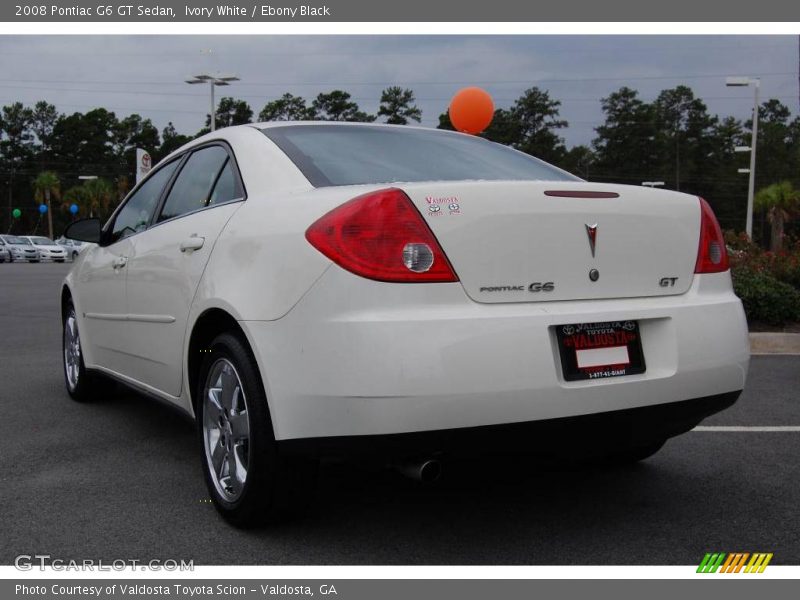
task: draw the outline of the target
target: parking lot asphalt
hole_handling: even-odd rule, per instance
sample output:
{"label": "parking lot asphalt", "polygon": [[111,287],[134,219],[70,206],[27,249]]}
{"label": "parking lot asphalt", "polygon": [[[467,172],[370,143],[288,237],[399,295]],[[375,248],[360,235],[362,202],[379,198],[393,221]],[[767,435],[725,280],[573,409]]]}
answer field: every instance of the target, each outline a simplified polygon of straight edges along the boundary
{"label": "parking lot asphalt", "polygon": [[[190,559],[203,564],[697,564],[706,551],[774,552],[773,564],[800,564],[800,431],[694,431],[672,440],[653,458],[633,467],[576,469],[532,465],[525,461],[481,461],[451,465],[437,484],[425,487],[394,472],[347,465],[324,465],[314,503],[306,516],[270,529],[241,532],[223,523],[207,500],[192,424],[167,408],[122,389],[114,399],[91,404],[73,403],[64,389],[60,358],[59,288],[70,264],[0,264],[0,502],[3,512],[0,528],[0,564],[11,564],[18,554],[47,554],[60,559]],[[748,387],[736,406],[707,420],[703,425],[800,426],[800,356],[753,357]]]}

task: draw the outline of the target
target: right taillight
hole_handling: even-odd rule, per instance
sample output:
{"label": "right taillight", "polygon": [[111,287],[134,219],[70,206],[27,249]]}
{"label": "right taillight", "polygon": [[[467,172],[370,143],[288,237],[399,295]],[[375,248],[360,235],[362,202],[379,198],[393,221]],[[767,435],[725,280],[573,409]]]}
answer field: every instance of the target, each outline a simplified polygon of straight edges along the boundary
{"label": "right taillight", "polygon": [[700,239],[695,269],[695,273],[714,273],[727,271],[729,267],[728,257],[724,240],[720,226],[710,206],[703,198],[699,198],[701,214]]}
{"label": "right taillight", "polygon": [[343,204],[324,215],[307,229],[306,238],[315,248],[334,262],[349,271],[363,277],[379,281],[403,283],[457,282],[458,278],[430,228],[412,202],[402,190],[391,188],[362,195]]}

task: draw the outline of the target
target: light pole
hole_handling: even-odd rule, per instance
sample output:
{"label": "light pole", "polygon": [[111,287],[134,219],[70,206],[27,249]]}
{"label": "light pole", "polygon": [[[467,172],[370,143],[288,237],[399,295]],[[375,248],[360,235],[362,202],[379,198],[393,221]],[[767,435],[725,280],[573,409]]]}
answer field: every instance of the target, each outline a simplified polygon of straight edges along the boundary
{"label": "light pole", "polygon": [[210,130],[215,132],[215,110],[216,108],[214,94],[214,90],[215,86],[228,86],[229,82],[241,80],[236,75],[219,75],[217,76],[205,73],[197,75],[184,81],[189,84],[209,84],[210,90],[210,105],[211,109],[210,116]]}
{"label": "light pole", "polygon": [[[749,170],[739,169],[738,173],[749,173],[748,193],[746,223],[746,234],[751,240],[752,238],[755,172],[757,141],[759,114],[759,103],[760,81],[758,78],[741,77],[728,77],[726,80],[726,86],[731,87],[746,87],[752,85],[754,88],[754,102],[752,124],[752,134],[751,144],[749,148],[750,154],[750,166]],[[734,148],[736,152],[744,152],[748,149],[745,145]]]}

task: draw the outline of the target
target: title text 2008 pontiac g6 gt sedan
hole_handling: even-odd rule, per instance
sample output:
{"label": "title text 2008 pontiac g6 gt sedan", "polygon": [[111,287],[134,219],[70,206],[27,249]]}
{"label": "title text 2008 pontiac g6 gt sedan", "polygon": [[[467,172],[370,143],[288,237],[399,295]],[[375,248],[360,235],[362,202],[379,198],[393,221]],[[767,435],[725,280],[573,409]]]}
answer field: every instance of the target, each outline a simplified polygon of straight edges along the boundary
{"label": "title text 2008 pontiac g6 gt sedan", "polygon": [[80,401],[101,393],[107,376],[174,404],[195,417],[205,477],[215,506],[232,523],[244,525],[274,517],[308,497],[317,458],[332,456],[380,456],[430,478],[450,453],[508,451],[603,456],[619,461],[638,461],[656,452],[668,438],[690,430],[705,417],[734,403],[745,383],[749,357],[745,316],[732,287],[726,251],[717,221],[707,202],[695,196],[646,188],[589,183],[512,149],[469,135],[400,126],[318,123],[234,126],[197,139],[163,160],[128,196],[102,228],[97,220],[77,221],[66,236],[99,244],[79,255],[62,289],[64,371],[69,395]]}

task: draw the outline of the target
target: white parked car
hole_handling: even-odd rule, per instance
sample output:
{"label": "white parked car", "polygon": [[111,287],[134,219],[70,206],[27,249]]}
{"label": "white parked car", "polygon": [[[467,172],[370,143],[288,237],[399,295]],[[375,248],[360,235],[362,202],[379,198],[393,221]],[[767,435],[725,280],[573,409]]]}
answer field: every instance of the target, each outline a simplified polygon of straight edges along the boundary
{"label": "white parked car", "polygon": [[65,262],[67,255],[66,250],[49,238],[42,236],[20,236],[26,239],[39,251],[40,259],[58,262]]}
{"label": "white parked car", "polygon": [[35,262],[40,262],[40,256],[39,252],[27,238],[18,236],[10,235],[0,235],[0,237],[5,243],[10,255],[10,262],[20,261]]}
{"label": "white parked car", "polygon": [[63,248],[69,258],[73,260],[77,257],[78,254],[89,247],[95,245],[88,243],[69,239],[62,236],[55,240],[56,243]]}
{"label": "white parked car", "polygon": [[206,481],[216,508],[232,523],[247,524],[271,517],[307,498],[316,458],[327,456],[383,456],[424,478],[432,477],[449,452],[507,450],[612,456],[615,460],[636,461],[655,453],[668,438],[690,430],[705,417],[732,405],[744,387],[750,358],[743,306],[733,292],[722,232],[708,204],[697,196],[647,188],[585,182],[543,162],[503,146],[464,134],[401,126],[319,123],[232,126],[196,139],[162,161],[127,197],[101,230],[99,220],[76,221],[64,235],[99,244],[79,255],[62,288],[64,368],[68,393],[82,401],[101,391],[100,373],[173,404],[196,418]]}

